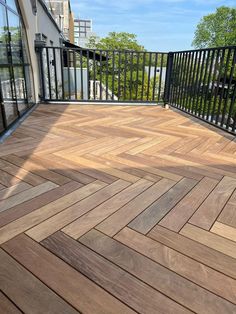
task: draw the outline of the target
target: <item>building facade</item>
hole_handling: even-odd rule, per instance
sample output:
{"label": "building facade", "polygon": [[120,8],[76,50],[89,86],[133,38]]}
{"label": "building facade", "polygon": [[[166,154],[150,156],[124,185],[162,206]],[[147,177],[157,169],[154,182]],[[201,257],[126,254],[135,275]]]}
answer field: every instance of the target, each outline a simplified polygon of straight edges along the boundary
{"label": "building facade", "polygon": [[85,48],[87,47],[89,40],[90,37],[93,36],[97,37],[96,32],[95,34],[92,30],[92,20],[86,19],[75,19],[74,22],[74,43],[79,46]]}
{"label": "building facade", "polygon": [[19,119],[35,104],[39,101],[41,92],[40,85],[40,71],[38,65],[38,51],[40,45],[61,46],[63,38],[60,29],[42,0],[0,0],[0,134],[7,130],[13,123]]}
{"label": "building facade", "polygon": [[73,13],[71,9],[70,0],[45,0],[46,3],[50,12],[54,18],[59,27],[62,31],[66,39],[70,41],[72,43],[74,43],[74,17]]}

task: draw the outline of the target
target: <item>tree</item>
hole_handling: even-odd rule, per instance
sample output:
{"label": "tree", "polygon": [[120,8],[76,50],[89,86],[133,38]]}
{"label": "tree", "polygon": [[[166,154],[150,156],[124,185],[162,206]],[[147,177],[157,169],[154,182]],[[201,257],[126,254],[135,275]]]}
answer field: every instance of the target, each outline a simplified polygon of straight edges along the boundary
{"label": "tree", "polygon": [[[155,54],[151,54],[151,61],[150,56],[146,51],[143,46],[138,43],[136,34],[121,32],[110,32],[107,37],[103,38],[97,43],[92,36],[88,44],[88,48],[102,51],[103,54],[107,60],[100,63],[98,67],[95,66],[95,72],[94,69],[94,64],[91,64],[90,73],[90,77],[94,80],[100,81],[118,96],[120,100],[151,100],[153,96],[154,83],[152,78],[148,83],[148,74],[145,67],[150,65],[155,65]],[[165,66],[166,60],[164,60],[163,66]],[[158,76],[155,81],[158,82]]]}
{"label": "tree", "polygon": [[99,49],[120,50],[144,51],[144,47],[137,42],[137,36],[134,34],[123,32],[110,32],[107,37],[102,38],[101,40],[97,42],[95,38],[92,36],[90,37],[88,45],[89,48],[95,48]]}
{"label": "tree", "polygon": [[236,45],[236,8],[232,8],[224,6],[217,8],[215,13],[210,14],[203,17],[197,26],[195,33],[194,39],[192,45],[197,48],[206,48]]}

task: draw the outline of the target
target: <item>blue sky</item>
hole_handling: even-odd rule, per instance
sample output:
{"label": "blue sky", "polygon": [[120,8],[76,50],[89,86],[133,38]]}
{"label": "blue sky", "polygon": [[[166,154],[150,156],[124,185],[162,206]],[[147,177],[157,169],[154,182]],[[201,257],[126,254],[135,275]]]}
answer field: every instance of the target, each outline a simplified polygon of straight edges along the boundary
{"label": "blue sky", "polygon": [[111,31],[122,31],[136,34],[139,42],[148,50],[157,51],[161,51],[182,50],[191,48],[191,44],[196,26],[202,16],[214,12],[216,8],[222,5],[231,6],[235,6],[235,1],[229,0],[91,0],[71,0],[72,8],[76,17],[93,19],[93,29],[100,37],[104,37]]}

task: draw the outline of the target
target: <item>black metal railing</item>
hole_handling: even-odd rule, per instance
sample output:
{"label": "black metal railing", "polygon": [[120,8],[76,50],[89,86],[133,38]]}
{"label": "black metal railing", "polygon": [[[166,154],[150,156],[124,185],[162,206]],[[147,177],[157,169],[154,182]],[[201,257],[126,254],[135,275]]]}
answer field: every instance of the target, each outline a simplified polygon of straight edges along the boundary
{"label": "black metal railing", "polygon": [[46,101],[94,101],[129,102],[151,102],[156,103],[162,101],[164,92],[167,61],[168,53],[125,51],[97,50],[45,47],[41,49],[40,55],[41,77],[42,81],[41,88],[42,99]]}
{"label": "black metal railing", "polygon": [[43,47],[40,51],[41,85],[41,97],[43,101],[74,101],[146,103],[167,103],[181,110],[234,134],[236,133],[236,47],[228,47],[183,51],[166,53],[150,52],[99,50]]}
{"label": "black metal railing", "polygon": [[171,105],[203,120],[216,126],[224,129],[235,134],[236,122],[236,47],[224,47],[218,48],[195,50],[175,52],[171,54],[171,71],[168,77],[169,81],[168,87],[166,87],[166,101]]}

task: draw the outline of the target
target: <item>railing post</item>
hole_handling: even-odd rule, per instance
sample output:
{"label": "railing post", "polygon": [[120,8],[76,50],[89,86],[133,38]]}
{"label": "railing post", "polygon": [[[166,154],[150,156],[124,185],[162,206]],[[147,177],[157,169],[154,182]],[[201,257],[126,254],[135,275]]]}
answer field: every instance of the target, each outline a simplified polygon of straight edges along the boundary
{"label": "railing post", "polygon": [[3,126],[6,131],[7,127],[7,123],[6,116],[4,108],[4,103],[3,94],[2,87],[1,78],[0,81],[0,115],[2,116]]}
{"label": "railing post", "polygon": [[165,81],[164,96],[164,106],[169,105],[170,97],[171,78],[172,76],[173,60],[174,54],[173,52],[169,52],[168,55],[167,60],[166,77]]}
{"label": "railing post", "polygon": [[43,102],[45,99],[45,88],[43,64],[43,50],[45,46],[46,48],[46,42],[40,38],[36,38],[35,41],[35,49],[37,57],[38,63],[39,80],[40,84],[40,98]]}

